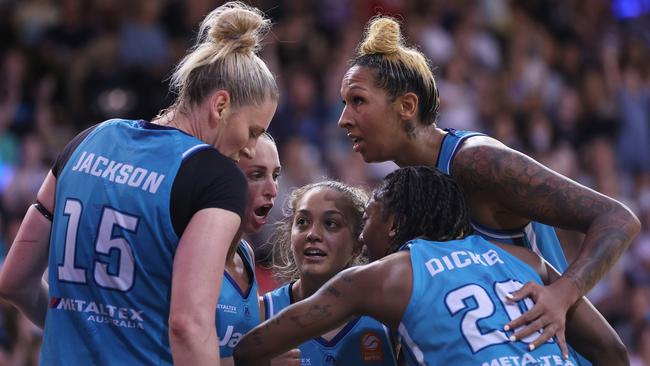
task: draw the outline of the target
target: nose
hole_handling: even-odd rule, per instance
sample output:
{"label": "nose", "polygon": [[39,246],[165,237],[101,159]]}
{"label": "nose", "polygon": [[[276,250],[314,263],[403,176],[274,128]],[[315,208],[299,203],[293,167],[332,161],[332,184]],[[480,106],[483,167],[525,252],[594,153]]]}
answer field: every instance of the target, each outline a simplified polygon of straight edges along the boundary
{"label": "nose", "polygon": [[271,177],[269,177],[266,184],[265,185],[263,193],[266,196],[273,198],[277,197],[278,191],[278,183]]}
{"label": "nose", "polygon": [[347,105],[343,110],[340,117],[338,122],[338,126],[343,129],[349,129],[352,125],[352,123],[349,117],[347,117]]}
{"label": "nose", "polygon": [[307,236],[307,240],[308,242],[312,242],[321,241],[321,235],[319,231],[319,225],[317,224],[313,224],[315,225],[312,225],[309,231]]}
{"label": "nose", "polygon": [[254,158],[256,153],[255,148],[251,146],[247,146],[241,150],[241,155],[245,156],[248,159],[252,159]]}

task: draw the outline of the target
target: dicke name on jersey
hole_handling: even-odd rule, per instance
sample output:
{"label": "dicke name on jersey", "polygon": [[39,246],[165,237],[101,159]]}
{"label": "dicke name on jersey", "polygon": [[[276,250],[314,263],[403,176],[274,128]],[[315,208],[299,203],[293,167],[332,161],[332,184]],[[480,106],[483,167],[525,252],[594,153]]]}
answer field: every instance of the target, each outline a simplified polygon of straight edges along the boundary
{"label": "dicke name on jersey", "polygon": [[504,263],[495,250],[491,249],[483,253],[477,253],[470,251],[463,251],[465,250],[451,252],[450,254],[437,258],[432,258],[425,263],[427,269],[432,277],[446,270],[461,269],[472,265],[491,266]]}
{"label": "dicke name on jersey", "polygon": [[119,184],[125,184],[134,188],[139,188],[150,193],[155,194],[165,177],[165,175],[139,167],[134,166],[124,162],[118,162],[103,156],[83,151],[81,155],[72,168],[72,171],[89,174]]}

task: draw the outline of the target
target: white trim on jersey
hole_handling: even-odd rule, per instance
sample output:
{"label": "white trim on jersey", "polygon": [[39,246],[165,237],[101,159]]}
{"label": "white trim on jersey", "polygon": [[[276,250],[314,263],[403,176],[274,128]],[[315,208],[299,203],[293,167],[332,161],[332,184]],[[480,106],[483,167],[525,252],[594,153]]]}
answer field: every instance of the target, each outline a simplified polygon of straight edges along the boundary
{"label": "white trim on jersey", "polygon": [[[454,156],[459,146],[465,139],[465,137],[459,137],[456,141],[452,149],[451,148],[450,158],[447,160],[446,165],[446,169],[445,173],[448,175],[452,174],[451,173],[450,168],[451,170],[451,164]],[[466,136],[469,137],[471,136]]]}
{"label": "white trim on jersey", "polygon": [[[397,345],[393,344],[393,339],[394,340],[389,329],[386,325],[380,323],[389,342],[390,342],[389,347],[390,351],[391,349],[391,354],[393,362],[397,365],[397,357],[396,346]],[[396,342],[399,340],[395,340]]]}
{"label": "white trim on jersey", "polygon": [[410,350],[416,359],[419,365],[427,366],[424,362],[424,357],[423,353],[417,345],[412,339],[408,333],[408,331],[402,322],[399,326],[398,331],[400,335],[404,340],[407,346]]}
{"label": "white trim on jersey", "polygon": [[[253,263],[252,264],[254,268],[255,262],[255,258],[254,251],[251,245],[246,240],[242,239],[239,241],[242,242],[245,249],[248,253]],[[255,270],[255,268],[252,269]]]}
{"label": "white trim on jersey", "polygon": [[524,227],[524,231],[528,240],[530,247],[531,250],[537,254],[543,257],[543,256],[538,246],[537,241],[536,234],[533,228],[532,222]]}
{"label": "white trim on jersey", "polygon": [[[524,237],[524,233],[519,232],[511,234],[500,234],[490,231],[483,230],[483,229],[476,226],[477,225],[471,224],[472,228],[476,231],[486,236],[488,236],[497,239],[511,239],[522,238]],[[526,226],[528,227],[530,224]]]}
{"label": "white trim on jersey", "polygon": [[272,299],[271,292],[264,294],[263,297],[267,306],[268,310],[268,316],[266,320],[274,316],[273,300]]}
{"label": "white trim on jersey", "polygon": [[184,159],[186,158],[197,150],[200,149],[211,146],[207,144],[198,144],[200,145],[196,145],[186,150],[182,155],[182,159]]}

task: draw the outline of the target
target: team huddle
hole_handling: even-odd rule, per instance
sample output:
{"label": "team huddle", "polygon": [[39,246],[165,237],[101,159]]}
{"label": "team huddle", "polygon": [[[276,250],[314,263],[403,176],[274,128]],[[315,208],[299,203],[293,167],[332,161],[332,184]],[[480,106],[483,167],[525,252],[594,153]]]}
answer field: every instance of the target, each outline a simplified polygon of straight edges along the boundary
{"label": "team huddle", "polygon": [[[229,2],[208,14],[200,25],[197,41],[174,71],[171,86],[178,98],[152,121],[111,119],[81,132],[61,152],[24,219],[0,275],[0,296],[13,304],[44,331],[40,362],[45,365],[484,365],[629,365],[627,351],[614,330],[584,297],[617,260],[640,229],[639,221],[624,205],[556,173],[523,154],[482,133],[437,128],[440,97],[429,61],[415,48],[406,47],[397,20],[383,15],[372,19],[340,85],[344,107],[338,123],[366,163],[392,161],[399,165],[372,192],[329,179],[294,188],[288,199],[286,214],[271,236],[274,274],[285,283],[267,294],[259,293],[253,248],[244,238],[265,226],[276,199],[281,165],[274,139],[266,132],[280,99],[275,77],[256,53],[271,23],[260,10],[237,2]],[[585,233],[584,241],[569,264],[554,227]]]}

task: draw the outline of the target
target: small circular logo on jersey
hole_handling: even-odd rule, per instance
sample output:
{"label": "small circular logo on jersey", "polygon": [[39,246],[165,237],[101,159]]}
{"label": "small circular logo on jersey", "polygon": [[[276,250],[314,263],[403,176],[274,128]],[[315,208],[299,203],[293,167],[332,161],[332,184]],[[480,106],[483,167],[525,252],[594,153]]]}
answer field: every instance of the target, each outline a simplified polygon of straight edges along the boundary
{"label": "small circular logo on jersey", "polygon": [[382,346],[382,340],[379,335],[373,332],[366,332],[361,335],[360,342],[362,358],[363,362],[382,362],[384,358]]}
{"label": "small circular logo on jersey", "polygon": [[379,348],[380,346],[380,340],[375,334],[371,333],[365,333],[362,337],[362,343],[364,348],[368,350],[375,350]]}
{"label": "small circular logo on jersey", "polygon": [[336,359],[334,355],[330,354],[326,354],[323,360],[326,365],[336,365]]}

